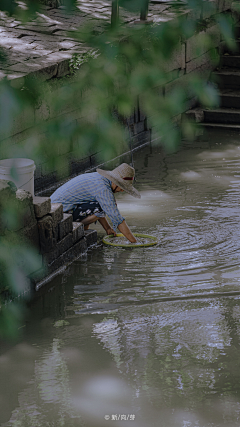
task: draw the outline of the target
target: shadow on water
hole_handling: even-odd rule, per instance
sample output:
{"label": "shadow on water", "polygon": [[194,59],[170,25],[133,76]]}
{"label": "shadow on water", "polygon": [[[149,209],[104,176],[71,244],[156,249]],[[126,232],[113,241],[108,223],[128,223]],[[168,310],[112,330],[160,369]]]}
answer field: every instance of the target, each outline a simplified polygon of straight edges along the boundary
{"label": "shadow on water", "polygon": [[133,231],[158,237],[158,245],[150,248],[123,249],[103,246],[101,239],[104,234],[98,225],[99,243],[38,293],[37,298],[31,303],[26,321],[21,328],[21,336],[17,343],[2,345],[0,352],[0,423],[1,427],[84,426],[88,427],[117,426],[206,427],[239,426],[240,408],[240,371],[239,367],[240,349],[240,271],[239,206],[240,184],[240,139],[237,133],[210,132],[206,140],[183,144],[179,152],[163,158],[158,147],[146,147],[133,155],[137,174],[137,188],[141,191],[142,199],[138,201],[126,195],[117,196],[118,206]]}

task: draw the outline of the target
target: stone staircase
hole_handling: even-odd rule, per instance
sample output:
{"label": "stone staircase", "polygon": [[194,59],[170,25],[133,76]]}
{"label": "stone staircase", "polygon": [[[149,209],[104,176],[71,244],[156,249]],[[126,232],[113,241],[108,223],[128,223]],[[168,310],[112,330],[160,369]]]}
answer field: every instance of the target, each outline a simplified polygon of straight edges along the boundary
{"label": "stone staircase", "polygon": [[236,37],[237,49],[236,51],[232,51],[225,46],[221,47],[222,52],[219,66],[212,74],[212,81],[217,83],[220,97],[220,103],[218,108],[210,109],[194,108],[188,111],[186,115],[200,125],[202,125],[206,128],[223,128],[240,129],[240,27],[239,23],[236,27]]}
{"label": "stone staircase", "polygon": [[32,279],[35,283],[37,288],[39,288],[39,282],[47,276],[55,272],[61,267],[69,263],[87,251],[89,247],[97,243],[97,232],[94,230],[88,230],[84,231],[84,225],[78,222],[73,222],[73,218],[71,214],[67,214],[63,213],[63,206],[59,203],[51,203],[51,199],[48,197],[39,197],[35,196],[33,199],[33,203],[34,211],[37,222],[39,244],[39,250],[42,257],[43,268],[32,275]]}
{"label": "stone staircase", "polygon": [[[11,216],[6,218],[0,222],[0,239],[6,240],[13,248],[17,245],[17,250],[22,245],[33,249],[38,256],[36,260],[29,265],[28,259],[19,258],[17,265],[24,273],[28,275],[28,280],[26,277],[26,291],[29,290],[29,284],[33,290],[37,290],[51,278],[76,259],[87,252],[89,248],[97,243],[97,230],[84,230],[83,224],[73,221],[72,215],[63,213],[63,206],[59,203],[51,203],[50,197],[40,197],[36,196],[32,197],[30,193],[21,189],[17,189],[13,183],[7,180],[0,179],[0,213],[4,211],[7,202],[11,208],[18,213],[18,217],[17,221],[12,221]],[[0,266],[0,283],[5,274],[5,269],[4,264]],[[5,291],[4,298],[8,299],[10,297],[5,289],[2,292],[0,287],[0,293]]]}

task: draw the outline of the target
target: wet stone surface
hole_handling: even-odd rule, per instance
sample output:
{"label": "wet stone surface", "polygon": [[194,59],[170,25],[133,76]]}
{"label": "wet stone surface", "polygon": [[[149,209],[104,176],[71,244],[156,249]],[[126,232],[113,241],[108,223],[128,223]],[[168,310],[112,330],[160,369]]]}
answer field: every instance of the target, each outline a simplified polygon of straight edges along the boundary
{"label": "wet stone surface", "polygon": [[[3,12],[0,12],[0,45],[4,50],[7,56],[6,62],[0,64],[0,78],[6,76],[10,79],[19,79],[31,73],[43,80],[47,80],[53,77],[62,77],[69,73],[69,60],[74,53],[83,53],[87,51],[87,47],[69,35],[69,32],[73,32],[82,25],[88,23],[94,23],[95,31],[101,33],[102,31],[102,23],[110,22],[111,14],[111,2],[106,2],[99,0],[90,0],[88,1],[78,0],[76,9],[71,14],[66,14],[63,6],[54,9],[54,2],[51,7],[42,5],[41,10],[36,19],[26,24],[23,24],[11,17],[7,17]],[[167,0],[161,4],[157,3],[150,3],[148,18],[154,22],[164,21],[170,19],[174,16],[171,12]],[[137,15],[120,9],[120,14],[126,23],[132,23],[140,18]],[[44,73],[41,71],[45,69]]]}

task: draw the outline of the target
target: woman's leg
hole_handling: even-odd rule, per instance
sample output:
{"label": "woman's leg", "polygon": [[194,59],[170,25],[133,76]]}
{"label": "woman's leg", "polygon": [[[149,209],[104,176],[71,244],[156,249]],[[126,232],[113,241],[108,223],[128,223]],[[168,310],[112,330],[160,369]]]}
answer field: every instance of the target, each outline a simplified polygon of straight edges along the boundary
{"label": "woman's leg", "polygon": [[93,214],[94,215],[92,215],[85,217],[87,218],[81,219],[80,224],[81,222],[84,226],[84,230],[87,230],[88,229],[90,224],[97,221],[98,219],[98,217],[97,216]]}
{"label": "woman's leg", "polygon": [[98,213],[102,212],[102,209],[98,202],[84,202],[82,203],[77,205],[76,208],[71,211],[69,211],[73,216],[73,221],[77,221],[83,224],[84,226],[84,230],[88,229],[90,224],[97,221],[100,218],[96,216],[95,213]]}

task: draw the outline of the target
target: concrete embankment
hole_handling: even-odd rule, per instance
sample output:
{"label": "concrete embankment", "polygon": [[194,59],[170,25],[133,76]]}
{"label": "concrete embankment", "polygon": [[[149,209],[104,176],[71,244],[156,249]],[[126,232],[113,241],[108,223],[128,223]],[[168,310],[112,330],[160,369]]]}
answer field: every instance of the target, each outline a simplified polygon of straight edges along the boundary
{"label": "concrete embankment", "polygon": [[[0,24],[0,45],[7,52],[7,58],[0,70],[0,78],[7,77],[13,87],[22,88],[26,78],[30,76],[50,85],[54,80],[62,78],[69,74],[71,57],[74,53],[83,54],[88,48],[68,34],[87,21],[94,20],[96,32],[102,32],[101,23],[110,19],[110,4],[96,0],[88,2],[79,1],[77,10],[72,14],[66,15],[62,8],[43,6],[38,18],[29,24],[23,24],[2,14]],[[72,221],[72,216],[63,214],[62,205],[51,205],[50,198],[33,198],[28,194],[18,190],[14,196],[18,204],[23,205],[26,212],[23,217],[23,222],[20,228],[14,231],[24,240],[30,241],[37,249],[42,261],[42,269],[32,272],[35,284],[40,283],[46,274],[51,274],[86,251],[91,244],[96,243],[97,235],[95,231],[84,232],[82,226]],[[208,35],[212,40],[211,49],[215,50],[216,56],[222,51],[224,43],[213,15],[229,13],[237,20],[235,13],[231,9],[232,0],[215,0],[211,2],[214,7],[210,12],[208,7],[203,6],[197,17],[204,25],[191,37],[180,42],[174,58],[166,66],[167,79],[164,86],[158,89],[166,96],[175,87],[187,85],[189,75],[199,74],[207,81],[214,66],[209,54],[209,44],[203,42],[199,50],[199,43]],[[9,132],[0,131],[0,142],[2,146],[14,147],[28,140],[33,133],[41,133],[41,124],[45,121],[50,122],[56,120],[56,112],[52,105],[47,105],[44,99],[36,105],[28,106],[14,122]],[[152,130],[149,129],[148,118],[144,114],[144,105],[139,104],[135,109],[128,121],[131,134],[131,148],[135,148],[149,142]],[[96,153],[91,153],[81,158],[76,151],[72,151],[55,153],[58,158],[69,158],[69,170],[60,172],[62,177],[73,176],[97,166]],[[44,159],[33,158],[36,165],[35,180],[35,194],[44,194],[50,186],[57,185],[58,180],[56,171],[49,172]],[[170,5],[166,3],[150,3],[148,19],[158,24],[176,18]],[[68,117],[72,123],[81,121],[80,113],[74,105],[65,105],[63,110],[57,113],[60,118]],[[124,21],[128,24],[138,20],[138,16],[121,11]],[[12,190],[5,181],[1,181],[0,198]],[[185,111],[180,111],[172,120],[179,124]],[[1,230],[1,236],[8,234],[10,239],[13,230]],[[48,142],[48,135],[42,135],[43,144]],[[194,105],[195,99],[189,99],[189,103]]]}
{"label": "concrete embankment", "polygon": [[50,198],[46,197],[32,197],[30,193],[19,189],[17,191],[12,187],[7,180],[0,180],[0,200],[10,200],[20,215],[20,220],[17,225],[12,226],[11,221],[6,223],[0,230],[0,237],[5,237],[9,242],[32,245],[41,261],[41,268],[36,271],[31,270],[31,266],[28,266],[29,276],[34,287],[38,289],[43,278],[57,272],[62,266],[66,265],[86,252],[88,248],[97,243],[97,232],[93,230],[84,231],[83,223],[73,222],[72,215],[63,213],[63,208],[62,204],[52,204]]}

